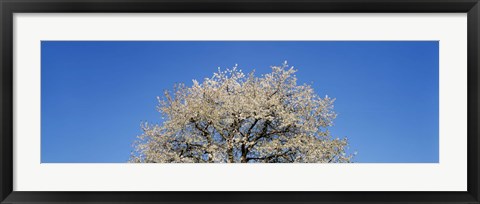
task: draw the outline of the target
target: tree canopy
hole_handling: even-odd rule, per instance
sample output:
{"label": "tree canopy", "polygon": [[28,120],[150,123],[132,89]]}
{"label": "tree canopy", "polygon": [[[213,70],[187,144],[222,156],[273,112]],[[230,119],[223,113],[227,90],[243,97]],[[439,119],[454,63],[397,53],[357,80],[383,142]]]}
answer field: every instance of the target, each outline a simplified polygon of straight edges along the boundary
{"label": "tree canopy", "polygon": [[190,88],[183,84],[177,84],[172,91],[165,91],[164,97],[157,97],[159,102],[157,109],[162,115],[164,119],[161,124],[142,123],[141,127],[143,132],[136,141],[130,162],[155,163],[286,163],[294,162],[303,163],[328,163],[351,162],[352,155],[345,152],[348,145],[347,139],[334,138],[328,130],[336,116],[333,110],[333,99],[326,96],[322,98],[316,94],[311,86],[306,84],[301,85],[297,84],[296,70],[285,63],[280,66],[272,66],[270,73],[258,77],[252,72],[246,75],[236,66],[224,71],[219,70],[210,78],[205,78],[201,83],[193,79],[193,84]]}

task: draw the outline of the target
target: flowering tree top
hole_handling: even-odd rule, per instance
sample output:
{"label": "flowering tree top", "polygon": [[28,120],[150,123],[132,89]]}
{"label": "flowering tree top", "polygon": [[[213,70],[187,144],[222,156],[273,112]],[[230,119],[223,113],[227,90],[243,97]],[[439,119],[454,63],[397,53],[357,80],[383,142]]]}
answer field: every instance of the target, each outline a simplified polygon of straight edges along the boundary
{"label": "flowering tree top", "polygon": [[237,162],[246,163],[284,163],[289,162],[312,163],[351,162],[352,155],[347,155],[345,151],[348,144],[346,139],[333,138],[328,129],[336,115],[333,110],[333,104],[334,100],[326,96],[322,98],[316,94],[310,85],[297,85],[296,70],[285,63],[280,66],[272,66],[272,72],[257,78],[253,72],[246,75],[236,66],[224,71],[219,70],[210,78],[205,78],[202,83],[194,79],[192,87],[188,87],[183,84],[177,84],[172,92],[166,91],[163,97],[158,97],[159,104],[157,108],[164,118],[163,124],[159,125],[142,124],[143,133],[135,143],[135,149],[130,160],[132,162],[159,163],[184,162],[207,163]]}

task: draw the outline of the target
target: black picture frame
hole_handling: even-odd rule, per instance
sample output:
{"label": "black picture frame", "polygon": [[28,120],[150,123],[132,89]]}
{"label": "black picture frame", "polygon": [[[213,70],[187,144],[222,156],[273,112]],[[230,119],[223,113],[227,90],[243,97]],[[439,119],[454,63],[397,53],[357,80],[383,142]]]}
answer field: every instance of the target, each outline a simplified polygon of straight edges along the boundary
{"label": "black picture frame", "polygon": [[[394,203],[479,203],[479,133],[478,129],[479,119],[479,58],[479,18],[480,9],[479,0],[334,0],[185,0],[63,0],[0,0],[1,20],[1,53],[0,57],[1,67],[1,90],[0,163],[0,203],[7,203],[170,203]],[[204,12],[223,13],[227,12],[240,13],[253,13],[257,12],[276,13],[309,13],[313,12],[348,13],[467,13],[468,31],[468,165],[468,188],[466,192],[267,192],[108,192],[35,192],[13,191],[13,108],[14,104],[13,95],[13,13],[116,13],[160,12],[171,13]]]}

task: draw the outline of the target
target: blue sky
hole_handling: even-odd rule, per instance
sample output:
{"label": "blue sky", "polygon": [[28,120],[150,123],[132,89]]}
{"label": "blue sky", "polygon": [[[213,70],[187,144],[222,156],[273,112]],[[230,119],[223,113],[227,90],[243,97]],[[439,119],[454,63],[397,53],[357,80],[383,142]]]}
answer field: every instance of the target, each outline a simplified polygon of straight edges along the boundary
{"label": "blue sky", "polygon": [[350,152],[357,151],[354,162],[365,163],[415,163],[422,162],[435,163],[439,161],[438,90],[438,41],[397,41],[393,42],[377,41],[256,41],[108,41],[43,41],[41,48],[41,82],[41,128],[41,163],[99,163],[126,162],[129,158],[133,142],[140,133],[140,123],[144,121],[158,123],[162,119],[156,109],[156,96],[161,96],[164,90],[171,90],[174,84],[182,82],[190,85],[192,79],[201,80],[212,75],[219,68],[230,68],[236,64],[245,72],[255,69],[257,76],[269,72],[271,65],[279,65],[286,60],[298,69],[297,76],[300,83],[312,83],[315,91],[321,96],[327,95],[336,99],[334,111],[339,115],[330,129],[335,137],[349,137]]}

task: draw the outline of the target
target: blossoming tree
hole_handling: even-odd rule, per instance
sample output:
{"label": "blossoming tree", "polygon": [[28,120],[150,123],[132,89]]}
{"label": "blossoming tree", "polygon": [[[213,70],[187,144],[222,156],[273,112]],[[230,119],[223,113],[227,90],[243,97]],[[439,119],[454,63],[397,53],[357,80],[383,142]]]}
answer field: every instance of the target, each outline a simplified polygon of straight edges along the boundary
{"label": "blossoming tree", "polygon": [[183,84],[177,84],[172,92],[166,91],[164,98],[157,97],[159,101],[158,110],[165,119],[161,125],[142,124],[143,134],[138,137],[130,162],[155,163],[179,163],[183,162],[206,163],[218,162],[235,163],[276,163],[295,162],[306,163],[351,162],[352,155],[344,153],[348,144],[346,139],[333,138],[327,128],[332,125],[332,120],[337,116],[333,111],[333,100],[327,96],[323,98],[319,97],[309,85],[297,85],[296,70],[285,63],[281,66],[272,66],[272,72],[256,78],[253,72],[247,75],[236,67],[215,73],[211,78],[207,78],[201,83],[193,79],[192,87],[187,87]]}

